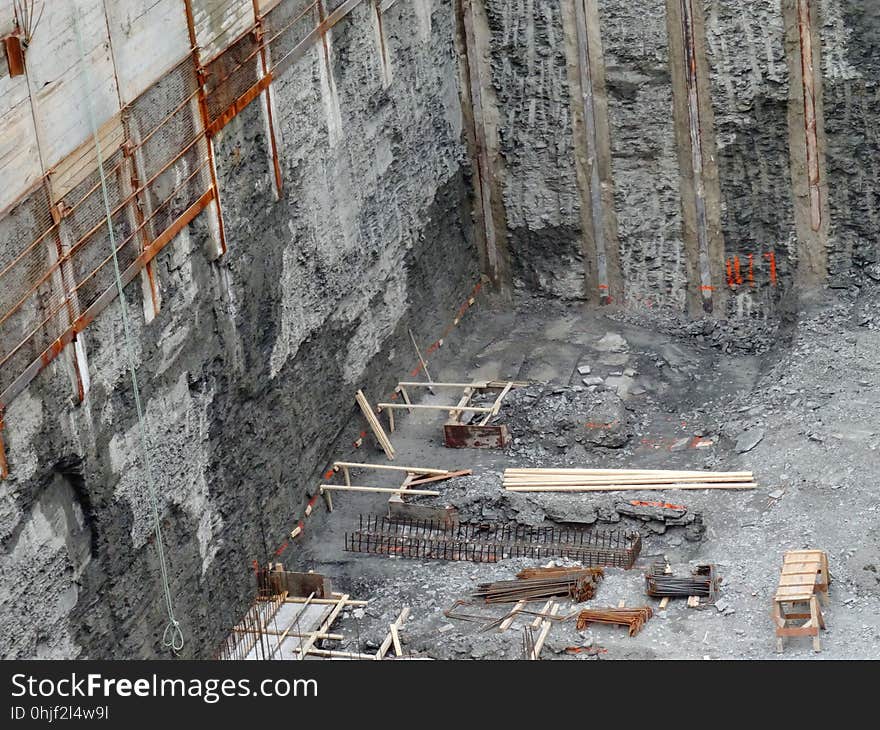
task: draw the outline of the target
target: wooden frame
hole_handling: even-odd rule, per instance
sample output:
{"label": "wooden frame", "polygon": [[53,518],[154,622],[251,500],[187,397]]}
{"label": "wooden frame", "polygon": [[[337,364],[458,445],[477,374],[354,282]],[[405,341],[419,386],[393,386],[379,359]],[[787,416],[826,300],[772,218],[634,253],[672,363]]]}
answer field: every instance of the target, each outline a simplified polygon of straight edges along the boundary
{"label": "wooden frame", "polygon": [[[452,471],[430,468],[349,462],[334,462],[332,470],[336,472],[342,471],[345,481],[345,485],[321,484],[319,488],[320,492],[325,498],[329,512],[333,511],[332,499],[329,493],[335,491],[386,493],[392,495],[391,500],[398,500],[402,503],[402,496],[406,494],[424,496],[439,496],[440,492],[433,490],[418,489],[417,480],[421,479],[431,483],[471,473],[470,470]],[[351,475],[351,470],[356,468],[377,471],[392,471],[406,474],[405,479],[399,487],[360,486],[352,484]]]}
{"label": "wooden frame", "polygon": [[[826,627],[820,604],[820,598],[827,600],[828,590],[831,578],[828,566],[827,553],[819,550],[799,550],[786,552],[783,559],[783,565],[778,588],[774,598],[772,614],[775,626],[777,652],[783,652],[784,638],[799,636],[811,636],[813,641],[813,650],[817,652],[822,651],[818,632]],[[790,620],[806,619],[805,623],[795,626],[787,625]]]}
{"label": "wooden frame", "polygon": [[[514,388],[526,386],[527,382],[507,381],[480,381],[469,383],[425,382],[404,381],[398,383],[395,392],[401,396],[403,403],[385,402],[377,404],[379,412],[387,411],[390,431],[395,432],[394,410],[405,410],[411,413],[416,410],[447,411],[448,418],[444,425],[444,441],[446,446],[452,448],[503,448],[509,441],[509,433],[505,424],[489,425],[489,421],[499,413],[505,396]],[[413,403],[408,389],[416,388],[460,390],[461,396],[456,404],[421,404]],[[474,406],[469,404],[475,394],[488,392],[498,393],[491,406]],[[479,423],[463,423],[466,414],[475,414],[483,416]]]}

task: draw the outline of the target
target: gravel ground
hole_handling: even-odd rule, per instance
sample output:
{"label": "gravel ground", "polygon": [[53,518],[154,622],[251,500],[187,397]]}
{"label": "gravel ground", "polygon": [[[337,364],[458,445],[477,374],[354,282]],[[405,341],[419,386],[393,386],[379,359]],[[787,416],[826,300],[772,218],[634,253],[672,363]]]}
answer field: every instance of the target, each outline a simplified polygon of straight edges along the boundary
{"label": "gravel ground", "polygon": [[[738,331],[754,334],[756,328],[720,325],[709,333],[693,325],[599,312],[537,300],[520,300],[513,311],[486,306],[436,355],[432,373],[437,380],[513,378],[548,384],[524,389],[506,408],[514,440],[505,451],[445,449],[442,444],[442,415],[401,415],[394,437],[398,464],[473,469],[473,477],[438,485],[440,503],[455,505],[463,518],[538,525],[573,524],[640,528],[644,542],[641,557],[632,570],[609,569],[590,606],[651,605],[656,614],[633,639],[621,627],[597,626],[579,633],[571,620],[554,624],[542,653],[542,659],[713,658],[880,658],[880,528],[877,498],[880,390],[876,387],[880,341],[880,290],[871,281],[812,304],[795,319],[770,331],[771,348],[758,336],[750,346],[732,344]],[[406,653],[437,658],[521,658],[523,616],[507,632],[481,631],[481,623],[444,616],[457,600],[467,600],[478,582],[512,578],[519,568],[548,561],[519,559],[490,564],[414,560],[343,552],[342,537],[362,513],[384,514],[384,496],[336,493],[334,513],[317,513],[299,545],[300,569],[314,569],[333,577],[334,585],[371,602],[363,612],[347,612],[337,624],[347,650],[375,648],[404,604],[412,609],[402,634]],[[754,470],[759,487],[752,491],[673,491],[606,494],[504,495],[499,474],[506,466],[570,466],[582,467]],[[813,654],[809,639],[788,639],[785,652],[778,656],[769,612],[785,549],[816,548],[827,551],[833,576],[821,654]],[[673,600],[664,612],[644,593],[644,575],[653,560],[665,554],[677,575],[686,575],[695,564],[714,561],[723,580],[717,605],[689,609],[683,600]],[[688,536],[685,527],[660,528],[616,513],[615,503],[628,499],[663,500],[685,506],[704,520],[706,534]],[[611,443],[595,437],[587,419],[596,407],[621,415],[622,426]],[[338,458],[379,463],[381,454],[341,447]],[[459,610],[491,620],[505,613],[498,606],[465,606]],[[441,395],[427,395],[424,402],[446,402]],[[563,600],[561,616],[576,609]],[[581,647],[584,653],[568,654],[566,647]],[[390,476],[370,483],[394,484]]]}

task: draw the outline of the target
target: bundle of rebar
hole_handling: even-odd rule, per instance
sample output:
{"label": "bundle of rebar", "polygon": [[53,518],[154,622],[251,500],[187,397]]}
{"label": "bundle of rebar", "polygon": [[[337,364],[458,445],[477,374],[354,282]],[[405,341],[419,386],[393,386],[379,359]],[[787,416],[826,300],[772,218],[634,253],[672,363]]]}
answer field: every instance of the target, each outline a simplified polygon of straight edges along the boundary
{"label": "bundle of rebar", "polygon": [[524,492],[575,492],[680,489],[685,490],[708,489],[752,489],[756,487],[752,472],[675,471],[669,470],[584,469],[505,469],[502,483],[507,491]]}
{"label": "bundle of rebar", "polygon": [[546,558],[563,558],[579,562],[587,566],[611,566],[630,569],[641,551],[641,537],[638,531],[564,528],[534,528],[526,526],[460,522],[450,526],[444,522],[368,516],[361,516],[358,528],[345,534],[345,551],[385,554],[417,559],[470,560],[476,562],[492,562],[511,557]]}
{"label": "bundle of rebar", "polygon": [[652,597],[675,597],[706,596],[714,599],[717,589],[718,581],[713,564],[700,565],[696,567],[690,577],[678,577],[666,572],[667,568],[665,562],[657,562],[652,567],[652,571],[646,575],[646,593]]}
{"label": "bundle of rebar", "polygon": [[582,611],[578,614],[576,626],[577,630],[582,630],[592,623],[600,623],[629,626],[629,636],[635,636],[653,615],[652,609],[648,606],[635,608],[619,608],[587,609]]}
{"label": "bundle of rebar", "polygon": [[601,569],[569,570],[565,573],[543,577],[529,578],[480,584],[474,596],[482,599],[487,603],[510,603],[543,599],[559,596],[570,597],[577,603],[593,598],[597,586],[604,574]]}
{"label": "bundle of rebar", "polygon": [[528,579],[542,577],[552,577],[566,575],[580,574],[596,576],[597,580],[604,577],[604,570],[600,568],[567,567],[563,566],[548,566],[544,567],[538,567],[526,568],[517,573],[516,577],[520,579]]}

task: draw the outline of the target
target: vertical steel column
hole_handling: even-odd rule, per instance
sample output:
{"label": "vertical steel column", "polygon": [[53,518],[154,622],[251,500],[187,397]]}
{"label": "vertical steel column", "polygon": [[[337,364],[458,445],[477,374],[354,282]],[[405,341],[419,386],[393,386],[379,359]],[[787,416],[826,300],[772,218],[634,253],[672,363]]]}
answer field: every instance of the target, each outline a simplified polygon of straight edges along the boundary
{"label": "vertical steel column", "polygon": [[[160,307],[160,296],[153,269],[153,260],[146,262],[141,274],[141,285],[145,320],[148,324],[158,315]],[[110,21],[110,14],[107,9],[107,0],[102,0],[103,4],[105,24],[110,51],[118,102],[124,116],[125,109],[119,85],[119,79]],[[130,203],[134,214],[134,219],[138,225],[144,222],[140,205],[142,201],[138,198]],[[141,253],[149,246],[150,240],[149,234],[145,227],[140,229]],[[137,182],[133,182],[133,190],[137,195],[138,191]],[[125,180],[123,181],[123,190],[126,186]],[[132,193],[131,189],[125,192]],[[141,179],[147,179],[141,175]]]}
{"label": "vertical steel column", "polygon": [[[141,189],[141,182],[147,180],[143,163],[143,155],[139,130],[130,126],[130,117],[126,115],[123,120],[125,132],[125,141],[123,145],[123,153],[126,159],[129,176],[127,180],[123,177],[123,189],[127,197],[133,197],[126,209],[133,223],[133,230],[139,231],[140,253],[149,247],[152,239],[147,221],[152,219],[153,213],[147,192]],[[160,296],[150,260],[144,268],[145,278],[143,287],[144,295],[149,296],[152,307],[152,316],[148,316],[145,301],[145,317],[148,324],[160,311]]]}
{"label": "vertical steel column", "polygon": [[586,133],[587,161],[590,167],[590,178],[591,218],[594,242],[596,250],[597,280],[600,304],[609,304],[611,297],[608,272],[601,185],[599,170],[598,138],[589,41],[587,26],[587,13],[584,0],[575,0],[575,9],[579,66],[582,91],[584,120]]}
{"label": "vertical steel column", "polygon": [[473,0],[462,0],[462,10],[471,102],[473,113],[474,134],[477,162],[476,176],[483,228],[486,244],[486,253],[489,275],[496,288],[502,286],[502,275],[490,188],[492,176],[488,155],[488,144],[484,123],[484,106],[482,96],[482,86],[474,23],[474,15]]}
{"label": "vertical steel column", "polygon": [[[60,331],[65,331],[74,325],[80,313],[79,300],[76,290],[75,278],[68,256],[71,243],[65,220],[65,210],[62,202],[55,203],[51,185],[47,180],[44,184],[55,229],[52,236],[55,245],[50,247],[49,258],[58,262],[58,268],[52,278],[53,288],[63,297],[68,321],[62,324]],[[86,383],[88,375],[84,379],[80,355],[81,350],[84,361],[85,355],[84,349],[77,347],[78,334],[67,349],[73,376],[73,384],[78,402],[83,401],[88,390]],[[59,318],[63,317],[59,311]]]}
{"label": "vertical steel column", "polygon": [[698,261],[701,297],[704,311],[711,314],[713,308],[712,283],[709,256],[708,231],[703,173],[703,157],[701,123],[700,118],[696,47],[692,0],[681,0],[683,43],[685,58],[685,75],[688,95],[687,102],[695,204],[696,230],[698,245]]}
{"label": "vertical steel column", "polygon": [[216,216],[217,216],[219,255],[225,255],[227,248],[216,170],[213,142],[208,133],[210,123],[205,86],[205,76],[206,72],[201,62],[192,7],[192,0],[183,0],[185,10],[192,57],[199,87],[198,104],[208,157]]}
{"label": "vertical steel column", "polygon": [[0,479],[5,479],[9,476],[8,464],[5,453],[5,445],[3,437],[4,421],[4,415],[2,409],[0,409]]}
{"label": "vertical steel column", "polygon": [[812,26],[810,6],[810,0],[797,0],[797,20],[800,44],[800,53],[802,88],[803,93],[805,140],[808,182],[810,198],[811,229],[816,233],[820,230],[822,222],[819,159],[816,114],[815,78],[813,62]]}

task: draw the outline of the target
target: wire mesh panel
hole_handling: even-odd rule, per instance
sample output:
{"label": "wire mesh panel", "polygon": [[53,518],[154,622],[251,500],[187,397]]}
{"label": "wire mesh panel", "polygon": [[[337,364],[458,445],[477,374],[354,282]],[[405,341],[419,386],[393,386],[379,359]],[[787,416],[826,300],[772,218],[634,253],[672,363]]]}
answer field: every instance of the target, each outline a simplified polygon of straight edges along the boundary
{"label": "wire mesh panel", "polygon": [[47,317],[46,313],[54,308],[58,297],[53,298],[52,263],[57,257],[57,227],[53,223],[47,189],[42,185],[32,193],[14,205],[0,220],[0,394],[6,390],[30,362],[37,358],[53,340],[57,327],[53,317]]}
{"label": "wire mesh panel", "polygon": [[127,107],[124,121],[127,140],[102,155],[101,169],[94,154],[94,169],[79,172],[76,181],[56,204],[61,221],[54,223],[48,189],[43,185],[0,219],[0,407],[22,387],[22,374],[34,375],[58,353],[63,345],[117,295],[114,252],[125,284],[146,262],[140,258],[145,246],[161,242],[198,211],[212,188],[207,144],[198,109],[198,84],[193,61],[188,57]]}
{"label": "wire mesh panel", "polygon": [[277,76],[284,72],[301,54],[302,50],[300,46],[319,23],[317,4],[314,0],[289,0],[280,4],[269,12],[263,19],[265,39],[269,49],[273,75]]}
{"label": "wire mesh panel", "polygon": [[207,65],[205,86],[209,120],[212,126],[221,121],[228,111],[232,117],[236,112],[236,103],[247,104],[246,95],[258,82],[262,76],[260,45],[254,32],[248,32]]}
{"label": "wire mesh panel", "polygon": [[130,108],[127,123],[131,144],[130,148],[143,201],[143,212],[149,240],[154,240],[175,223],[211,186],[208,149],[198,110],[198,85],[196,71],[191,60],[187,59],[134,101]]}
{"label": "wire mesh panel", "polygon": [[80,313],[96,301],[103,292],[116,284],[112,261],[114,246],[121,270],[125,270],[138,257],[138,244],[127,208],[128,203],[123,176],[127,173],[121,149],[104,161],[106,190],[111,216],[113,234],[112,239],[105,211],[104,191],[99,170],[94,170],[62,200],[66,213],[62,227],[72,242],[68,254],[75,287],[70,297],[76,297],[71,302]]}

